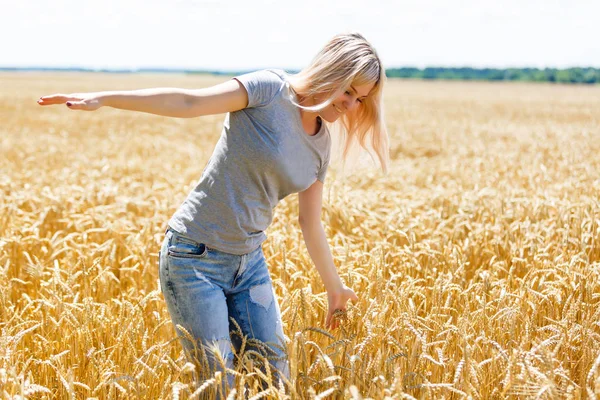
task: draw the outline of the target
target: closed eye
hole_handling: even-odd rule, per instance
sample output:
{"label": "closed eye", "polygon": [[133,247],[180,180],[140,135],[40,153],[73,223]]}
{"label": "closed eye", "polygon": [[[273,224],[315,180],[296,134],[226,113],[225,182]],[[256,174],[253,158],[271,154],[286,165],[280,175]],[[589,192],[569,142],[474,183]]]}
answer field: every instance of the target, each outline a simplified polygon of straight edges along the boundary
{"label": "closed eye", "polygon": [[[345,91],[345,94],[350,95],[351,93],[349,91]],[[362,104],[363,102],[363,101],[357,98],[357,101]]]}

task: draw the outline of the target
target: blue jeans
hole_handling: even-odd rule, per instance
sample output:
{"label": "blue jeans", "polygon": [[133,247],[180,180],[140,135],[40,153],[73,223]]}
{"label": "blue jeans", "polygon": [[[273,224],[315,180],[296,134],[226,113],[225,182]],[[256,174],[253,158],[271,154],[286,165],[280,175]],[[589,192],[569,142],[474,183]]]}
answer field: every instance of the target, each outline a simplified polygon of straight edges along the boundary
{"label": "blue jeans", "polygon": [[[256,356],[255,362],[268,359],[275,383],[282,374],[289,381],[289,365],[279,306],[275,297],[266,261],[261,247],[247,254],[235,255],[212,249],[168,228],[159,256],[159,272],[161,287],[173,324],[189,359],[196,364],[205,379],[213,376],[215,371],[222,371],[223,377],[227,376],[226,383],[233,387],[234,376],[225,372],[224,368],[234,369],[235,352],[239,361],[243,354],[239,354],[243,342],[245,351]],[[216,348],[222,357],[216,356]],[[180,327],[187,330],[188,336]]]}

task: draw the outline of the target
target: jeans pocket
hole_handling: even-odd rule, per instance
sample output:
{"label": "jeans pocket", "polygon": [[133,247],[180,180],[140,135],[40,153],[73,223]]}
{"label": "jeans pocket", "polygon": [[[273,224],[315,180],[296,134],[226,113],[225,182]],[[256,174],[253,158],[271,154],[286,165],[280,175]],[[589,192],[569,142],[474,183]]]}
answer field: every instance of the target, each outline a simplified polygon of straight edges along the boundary
{"label": "jeans pocket", "polygon": [[181,258],[205,258],[208,252],[208,248],[205,244],[201,243],[197,243],[189,239],[178,236],[173,236],[168,246],[168,254],[170,257]]}

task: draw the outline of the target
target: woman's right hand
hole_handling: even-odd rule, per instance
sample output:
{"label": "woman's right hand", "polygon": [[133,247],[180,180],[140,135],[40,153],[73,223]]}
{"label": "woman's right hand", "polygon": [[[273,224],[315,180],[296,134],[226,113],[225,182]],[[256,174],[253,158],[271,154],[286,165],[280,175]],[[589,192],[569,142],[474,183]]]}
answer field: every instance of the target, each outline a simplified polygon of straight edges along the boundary
{"label": "woman's right hand", "polygon": [[94,111],[101,107],[102,105],[100,97],[93,93],[75,93],[73,94],[58,94],[43,96],[37,101],[39,105],[44,106],[48,105],[65,104],[68,108],[76,110]]}

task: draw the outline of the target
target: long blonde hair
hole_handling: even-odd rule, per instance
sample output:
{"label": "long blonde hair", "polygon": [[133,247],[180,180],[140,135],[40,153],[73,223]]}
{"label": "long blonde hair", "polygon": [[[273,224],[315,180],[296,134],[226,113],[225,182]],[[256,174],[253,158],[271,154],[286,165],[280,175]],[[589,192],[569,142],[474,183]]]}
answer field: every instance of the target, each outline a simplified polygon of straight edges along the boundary
{"label": "long blonde hair", "polygon": [[307,67],[297,74],[289,76],[289,82],[293,90],[304,97],[325,96],[326,100],[319,104],[309,107],[294,103],[297,107],[310,111],[319,111],[330,105],[339,94],[353,84],[359,85],[371,83],[375,83],[368,96],[356,110],[342,115],[330,128],[340,136],[338,139],[343,150],[342,157],[346,161],[356,141],[373,157],[374,152],[384,173],[388,172],[389,158],[389,141],[383,114],[383,87],[386,80],[385,71],[378,55],[370,43],[358,31],[336,35],[328,42]]}

